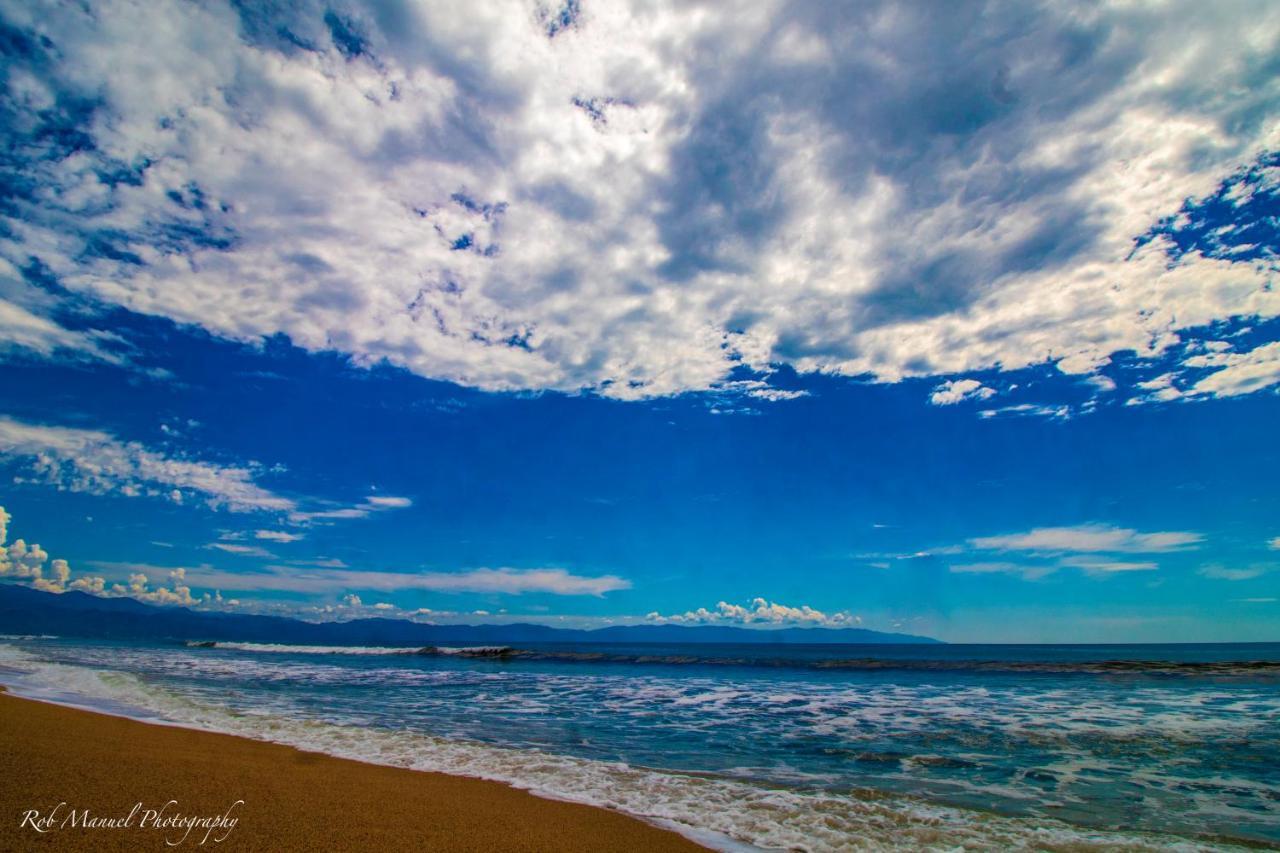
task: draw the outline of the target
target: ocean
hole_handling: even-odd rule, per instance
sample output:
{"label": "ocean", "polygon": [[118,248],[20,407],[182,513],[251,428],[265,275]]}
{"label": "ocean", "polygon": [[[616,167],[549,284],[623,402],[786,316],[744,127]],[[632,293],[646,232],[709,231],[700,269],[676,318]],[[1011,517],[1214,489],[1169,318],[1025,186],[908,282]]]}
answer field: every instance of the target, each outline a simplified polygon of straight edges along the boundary
{"label": "ocean", "polygon": [[108,642],[12,636],[0,638],[0,680],[14,693],[146,720],[236,734],[360,760],[500,780],[547,796],[614,808],[672,828],[717,849],[1050,849],[1223,849],[1280,846],[1280,644],[1071,646],[534,645],[506,647],[404,649],[221,643]]}

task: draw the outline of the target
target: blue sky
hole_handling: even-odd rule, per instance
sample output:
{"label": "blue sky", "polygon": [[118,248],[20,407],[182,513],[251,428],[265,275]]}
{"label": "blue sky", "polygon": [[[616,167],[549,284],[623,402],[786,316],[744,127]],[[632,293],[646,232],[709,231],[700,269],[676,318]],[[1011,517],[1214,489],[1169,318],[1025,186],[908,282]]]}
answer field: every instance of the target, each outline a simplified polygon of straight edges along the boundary
{"label": "blue sky", "polygon": [[652,4],[502,4],[452,13],[394,4],[101,4],[80,9],[0,2],[5,147],[0,174],[0,498],[5,544],[0,571],[9,581],[201,607],[334,618],[379,614],[438,621],[860,625],[964,641],[1280,640],[1280,452],[1280,297],[1274,292],[1280,181],[1280,13],[1272,6],[1043,9],[1001,4],[710,7]]}

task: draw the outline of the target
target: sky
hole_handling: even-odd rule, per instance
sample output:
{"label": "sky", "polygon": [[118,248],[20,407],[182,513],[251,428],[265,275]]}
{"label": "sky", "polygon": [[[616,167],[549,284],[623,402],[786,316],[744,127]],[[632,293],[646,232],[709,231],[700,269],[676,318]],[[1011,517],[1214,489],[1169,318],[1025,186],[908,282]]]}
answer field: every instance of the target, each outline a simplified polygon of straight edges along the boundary
{"label": "sky", "polygon": [[971,642],[1280,641],[1280,293],[1280,7],[1273,3],[702,3],[96,2],[0,1],[0,577],[6,582],[207,609],[341,619],[378,615],[438,622],[532,622],[579,627],[635,623],[861,627]]}

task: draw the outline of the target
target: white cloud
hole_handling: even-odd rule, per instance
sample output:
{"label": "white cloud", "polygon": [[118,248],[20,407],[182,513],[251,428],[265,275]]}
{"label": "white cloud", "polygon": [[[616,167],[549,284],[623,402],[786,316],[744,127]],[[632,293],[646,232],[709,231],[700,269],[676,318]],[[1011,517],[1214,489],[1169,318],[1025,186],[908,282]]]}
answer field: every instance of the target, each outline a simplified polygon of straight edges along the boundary
{"label": "white cloud", "polygon": [[1061,561],[1063,565],[1082,569],[1087,572],[1105,574],[1126,572],[1153,571],[1159,568],[1157,563],[1150,561],[1128,561],[1091,557],[1068,557]]}
{"label": "white cloud", "polygon": [[244,545],[225,542],[214,542],[205,547],[219,550],[239,556],[265,558],[273,558],[274,554],[258,546]]}
{"label": "white cloud", "polygon": [[1219,352],[1196,356],[1186,359],[1183,365],[1193,368],[1215,367],[1219,369],[1196,381],[1186,393],[1192,395],[1238,396],[1251,393],[1280,383],[1280,342],[1263,345],[1244,353]]}
{"label": "white cloud", "polygon": [[254,469],[241,466],[226,466],[165,456],[136,442],[125,442],[101,431],[23,423],[0,415],[0,456],[27,459],[37,478],[60,489],[94,494],[147,495],[165,498],[179,503],[188,495],[200,498],[210,505],[240,512],[263,510],[293,510],[295,503],[253,483]]}
{"label": "white cloud", "polygon": [[960,379],[962,380],[945,381],[933,389],[929,399],[932,404],[937,406],[952,405],[965,401],[976,401],[988,399],[996,394],[995,390],[973,379]]}
{"label": "white cloud", "polygon": [[[8,525],[12,517],[0,506],[0,576],[29,582],[34,588],[53,593],[61,593],[72,590],[105,597],[128,597],[156,604],[189,606],[210,605],[221,607],[237,606],[238,600],[223,600],[220,591],[197,600],[186,583],[186,568],[161,569],[123,564],[130,571],[127,584],[107,582],[103,577],[85,575],[72,579],[69,563],[63,559],[52,559],[46,575],[44,565],[49,555],[37,544],[28,545],[20,538],[7,547]],[[139,568],[167,573],[168,585],[151,588],[148,575]]]}
{"label": "white cloud", "polygon": [[201,586],[243,591],[266,590],[322,593],[353,589],[386,592],[417,590],[506,594],[543,593],[559,595],[587,595],[600,596],[608,592],[630,588],[630,582],[615,575],[587,576],[577,575],[560,568],[526,569],[500,568],[482,568],[453,572],[387,572],[272,566],[261,572],[223,572],[207,568],[191,569],[191,580]]}
{"label": "white cloud", "polygon": [[1280,550],[1280,536],[1278,536],[1270,540],[1269,540],[1267,544],[1269,549],[1274,550]]}
{"label": "white cloud", "polygon": [[1103,576],[1107,574],[1158,570],[1158,564],[1151,561],[1128,561],[1088,556],[1066,556],[1050,562],[1017,563],[1013,562],[982,562],[951,564],[948,571],[960,574],[1009,574],[1032,582],[1051,576],[1064,569],[1078,569],[1094,576]]}
{"label": "white cloud", "polygon": [[1067,419],[1071,417],[1071,408],[1066,405],[1048,405],[1024,403],[992,409],[986,409],[979,412],[979,417],[988,418],[1002,415],[1046,417],[1052,419]]}
{"label": "white cloud", "polygon": [[972,547],[985,550],[1020,551],[1113,552],[1122,553],[1157,553],[1179,551],[1196,547],[1203,539],[1202,534],[1180,531],[1144,532],[1101,524],[1088,524],[1079,526],[1038,528],[1022,533],[973,538],[968,541]]}
{"label": "white cloud", "polygon": [[[281,332],[306,350],[342,350],[364,365],[386,360],[423,375],[486,388],[589,388],[627,398],[716,388],[741,364],[766,373],[774,364],[886,380],[1056,362],[1065,373],[1091,373],[1118,350],[1154,357],[1178,343],[1178,330],[1233,316],[1280,314],[1280,294],[1259,265],[1190,253],[1170,265],[1163,237],[1134,250],[1133,239],[1277,142],[1277,85],[1269,65],[1280,46],[1280,7],[1269,2],[1129,4],[1089,7],[990,3],[992,8],[764,3],[717,5],[596,3],[581,23],[549,40],[534,16],[496,7],[298,2],[238,12],[231,5],[105,0],[95,5],[7,1],[2,13],[15,32],[30,33],[33,60],[11,57],[8,83],[23,177],[42,191],[14,199],[0,253],[14,265],[38,256],[70,291],[247,342]],[[56,103],[93,104],[78,126],[93,143],[64,150],[49,127]],[[35,350],[74,345],[33,309],[6,307]],[[1271,368],[1235,363],[1197,393],[1240,393],[1267,383]],[[331,34],[325,13],[361,42]]]}
{"label": "white cloud", "polygon": [[1148,380],[1135,383],[1138,387],[1150,393],[1129,399],[1125,404],[1130,405],[1157,402],[1168,402],[1183,398],[1184,392],[1175,384],[1180,377],[1179,373],[1167,372]]}
{"label": "white cloud", "polygon": [[190,587],[186,584],[185,569],[177,568],[168,573],[169,585],[151,588],[147,574],[137,573],[130,575],[127,587],[114,583],[109,592],[113,595],[127,596],[137,600],[164,605],[195,606],[201,602],[192,596]]}
{"label": "white cloud", "polygon": [[755,598],[747,606],[732,604],[724,601],[718,602],[714,610],[701,608],[683,613],[667,615],[652,612],[645,617],[647,621],[665,624],[702,624],[723,623],[740,624],[763,623],[778,625],[793,624],[812,625],[826,627],[854,627],[861,623],[861,618],[846,611],[827,613],[805,605],[794,607],[768,601],[763,598]]}
{"label": "white cloud", "polygon": [[[265,472],[257,465],[223,465],[165,455],[136,442],[123,441],[104,431],[25,423],[0,415],[0,456],[27,461],[33,479],[63,490],[101,495],[114,494],[129,497],[150,496],[181,504],[191,497],[199,499],[209,506],[239,512],[280,511],[294,524],[364,518],[374,513],[412,506],[411,498],[391,496],[370,496],[354,506],[341,506],[326,502],[321,509],[302,509],[294,499],[286,498],[258,485],[254,479]],[[271,557],[264,549],[217,543],[211,546],[228,552]],[[297,541],[301,534],[259,530],[255,538],[281,542]]]}
{"label": "white cloud", "polygon": [[1109,377],[1101,374],[1095,374],[1088,377],[1086,381],[1090,385],[1099,393],[1106,393],[1115,390],[1117,386],[1115,381]]}
{"label": "white cloud", "polygon": [[305,523],[315,521],[343,520],[364,518],[373,513],[394,509],[406,508],[412,505],[411,499],[403,497],[379,496],[368,496],[360,504],[353,506],[344,506],[326,509],[309,511],[297,511],[290,513],[289,520],[295,523]]}
{"label": "white cloud", "polygon": [[1024,565],[1010,562],[974,562],[976,563],[955,564],[949,565],[949,570],[953,573],[970,573],[979,574],[1002,573],[1019,573],[1026,567]]}
{"label": "white cloud", "polygon": [[[34,587],[45,591],[59,593],[66,590],[71,573],[68,562],[64,559],[49,560],[49,554],[38,544],[32,542],[29,546],[22,537],[7,545],[8,526],[13,517],[0,505],[0,578],[9,578],[28,582]],[[47,575],[45,564],[49,562]],[[71,588],[77,588],[73,583]]]}
{"label": "white cloud", "polygon": [[1227,567],[1220,564],[1207,564],[1198,569],[1198,573],[1206,578],[1233,581],[1251,580],[1271,571],[1275,566],[1263,564],[1255,564],[1240,568]]}
{"label": "white cloud", "polygon": [[[62,352],[76,357],[98,359],[113,362],[118,361],[118,356],[104,349],[100,344],[111,337],[102,333],[88,333],[74,332],[64,328],[46,317],[40,316],[20,305],[4,299],[4,288],[0,288],[0,354],[7,355],[23,351],[44,357],[50,357]],[[0,258],[0,281],[6,278],[8,263]]]}
{"label": "white cloud", "polygon": [[1040,580],[1057,572],[1061,566],[1052,564],[1026,564],[998,562],[980,562],[951,564],[948,568],[951,573],[962,574],[1006,574],[1019,577],[1028,581]]}
{"label": "white cloud", "polygon": [[284,531],[270,530],[259,529],[254,534],[256,539],[283,543],[288,543],[298,541],[304,538],[301,534],[292,533]]}
{"label": "white cloud", "polygon": [[100,576],[83,576],[72,581],[69,585],[70,589],[82,591],[94,595],[104,595],[106,591],[106,580]]}
{"label": "white cloud", "polygon": [[49,556],[39,544],[33,543],[29,546],[24,539],[19,538],[7,547],[4,553],[0,555],[0,576],[12,577],[22,579],[36,579],[41,577],[43,567]]}
{"label": "white cloud", "polygon": [[372,507],[383,508],[407,508],[412,505],[412,501],[408,498],[403,497],[385,496],[370,496],[365,499],[367,504]]}

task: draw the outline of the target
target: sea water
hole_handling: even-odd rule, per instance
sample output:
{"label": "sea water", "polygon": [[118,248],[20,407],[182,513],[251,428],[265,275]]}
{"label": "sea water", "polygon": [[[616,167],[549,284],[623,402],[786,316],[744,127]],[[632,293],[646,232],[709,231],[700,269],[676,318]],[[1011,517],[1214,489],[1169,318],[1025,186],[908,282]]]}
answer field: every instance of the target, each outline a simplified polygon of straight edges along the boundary
{"label": "sea water", "polygon": [[373,762],[501,780],[547,796],[617,808],[723,849],[1222,849],[1240,845],[1280,846],[1280,645],[1004,646],[597,645],[406,649],[221,643],[126,643],[9,636],[0,640],[0,681],[19,694],[145,719],[236,734]]}

